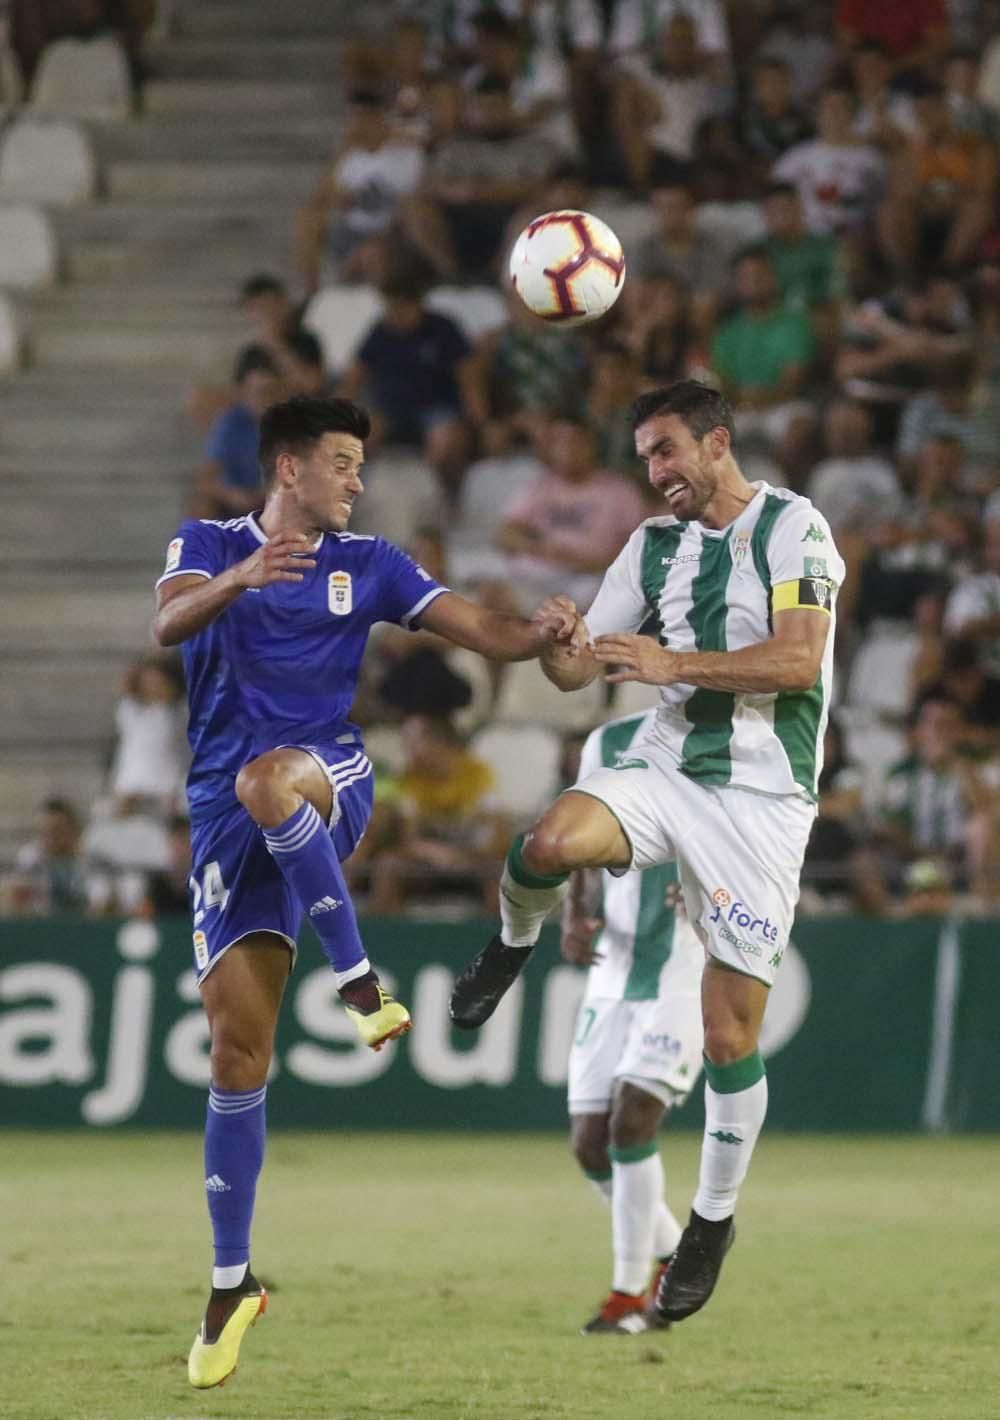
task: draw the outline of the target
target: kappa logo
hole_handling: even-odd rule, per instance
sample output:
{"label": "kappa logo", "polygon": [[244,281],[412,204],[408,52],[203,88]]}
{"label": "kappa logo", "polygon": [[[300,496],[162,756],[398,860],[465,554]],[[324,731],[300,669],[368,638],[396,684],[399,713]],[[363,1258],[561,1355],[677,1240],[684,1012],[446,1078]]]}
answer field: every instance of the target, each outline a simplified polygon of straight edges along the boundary
{"label": "kappa logo", "polygon": [[640,758],[628,758],[619,753],[614,768],[620,770],[632,768],[647,769],[649,768],[648,762]]}
{"label": "kappa logo", "polygon": [[661,556],[661,566],[673,565],[687,563],[699,562],[701,556],[700,552],[695,554],[688,554],[674,557],[666,556]]}
{"label": "kappa logo", "polygon": [[815,542],[824,543],[827,541],[825,532],[817,523],[811,523],[808,527],[801,541],[804,542]]}
{"label": "kappa logo", "polygon": [[714,1138],[725,1144],[734,1145],[740,1145],[744,1142],[741,1137],[731,1132],[720,1129],[716,1131],[709,1131],[709,1137]]}

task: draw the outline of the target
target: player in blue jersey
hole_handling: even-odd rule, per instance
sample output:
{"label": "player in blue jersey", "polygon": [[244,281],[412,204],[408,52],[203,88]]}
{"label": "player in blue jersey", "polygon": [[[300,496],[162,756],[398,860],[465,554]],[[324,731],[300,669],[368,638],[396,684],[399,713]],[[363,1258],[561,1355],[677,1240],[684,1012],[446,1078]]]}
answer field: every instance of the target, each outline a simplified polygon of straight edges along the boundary
{"label": "player in blue jersey", "polygon": [[354,501],[363,491],[361,471],[370,422],[365,410],[349,401],[296,398],[270,408],[260,424],[260,459],[267,500],[261,513],[223,522],[186,521],[169,544],[164,572],[158,583],[154,632],[161,646],[182,645],[189,702],[189,736],[193,757],[187,788],[192,822],[194,959],[211,1035],[211,1079],[205,1137],[205,1175],[215,1248],[211,1298],[189,1358],[189,1380],[199,1388],[220,1384],[235,1368],[241,1337],[266,1305],[266,1294],[249,1269],[249,1240],[256,1185],[264,1152],[266,1083],[278,1013],[302,916],[307,914],[334,969],[336,985],[363,1042],[375,1049],[409,1029],[409,1013],[383,990],[367,959],[341,866],[364,832],[372,803],[372,768],[349,713],[369,630],[378,620],[423,627],[497,661],[530,659],[553,639],[582,641],[583,625],[574,615],[552,606],[529,621],[482,608],[441,586],[399,549],[379,538],[347,533]]}

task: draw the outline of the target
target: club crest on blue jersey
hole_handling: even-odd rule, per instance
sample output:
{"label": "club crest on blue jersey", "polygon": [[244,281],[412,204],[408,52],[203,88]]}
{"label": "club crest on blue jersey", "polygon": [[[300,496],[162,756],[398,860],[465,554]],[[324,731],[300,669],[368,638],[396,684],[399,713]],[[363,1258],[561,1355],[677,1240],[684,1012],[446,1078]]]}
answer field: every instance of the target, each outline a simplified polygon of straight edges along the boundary
{"label": "club crest on blue jersey", "polygon": [[336,615],[345,615],[351,612],[353,599],[352,592],[352,579],[351,574],[345,571],[333,571],[328,578],[328,604],[330,612]]}

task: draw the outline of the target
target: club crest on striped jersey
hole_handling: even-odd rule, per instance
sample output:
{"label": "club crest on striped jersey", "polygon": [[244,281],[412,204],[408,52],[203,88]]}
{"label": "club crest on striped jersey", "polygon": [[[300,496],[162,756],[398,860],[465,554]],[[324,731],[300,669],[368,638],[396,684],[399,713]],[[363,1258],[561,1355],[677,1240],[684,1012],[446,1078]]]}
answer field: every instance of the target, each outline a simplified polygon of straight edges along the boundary
{"label": "club crest on striped jersey", "polygon": [[733,539],[731,551],[732,561],[734,568],[738,568],[742,562],[749,548],[750,540],[749,536],[738,536]]}
{"label": "club crest on striped jersey", "polygon": [[345,571],[333,571],[328,578],[328,606],[331,613],[337,615],[345,615],[351,612],[353,604],[353,591],[351,574]]}

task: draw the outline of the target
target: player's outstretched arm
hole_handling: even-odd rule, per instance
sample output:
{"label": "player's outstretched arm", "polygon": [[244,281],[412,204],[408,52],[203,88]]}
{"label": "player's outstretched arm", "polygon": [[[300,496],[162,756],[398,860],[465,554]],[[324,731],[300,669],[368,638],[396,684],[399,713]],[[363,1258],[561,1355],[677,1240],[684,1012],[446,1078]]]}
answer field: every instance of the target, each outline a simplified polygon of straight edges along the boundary
{"label": "player's outstretched arm", "polygon": [[549,644],[557,642],[569,649],[582,644],[586,637],[586,628],[572,604],[556,605],[555,600],[545,604],[529,619],[483,607],[453,592],[447,592],[434,599],[420,615],[420,626],[456,644],[475,651],[492,660],[519,661],[537,658]]}
{"label": "player's outstretched arm", "polygon": [[605,679],[610,683],[637,681],[654,685],[688,684],[707,689],[746,694],[809,690],[819,678],[830,622],[829,615],[819,607],[789,609],[775,613],[773,635],[763,642],[732,651],[708,652],[674,652],[645,636],[614,634],[597,637],[593,654],[608,670]]}
{"label": "player's outstretched arm", "polygon": [[182,643],[206,627],[248,588],[258,588],[282,581],[299,582],[303,580],[303,569],[315,568],[316,561],[307,555],[310,548],[309,538],[302,534],[279,534],[260,547],[248,558],[212,578],[196,575],[172,577],[158,587],[153,629],[154,636],[160,646],[172,646]]}

